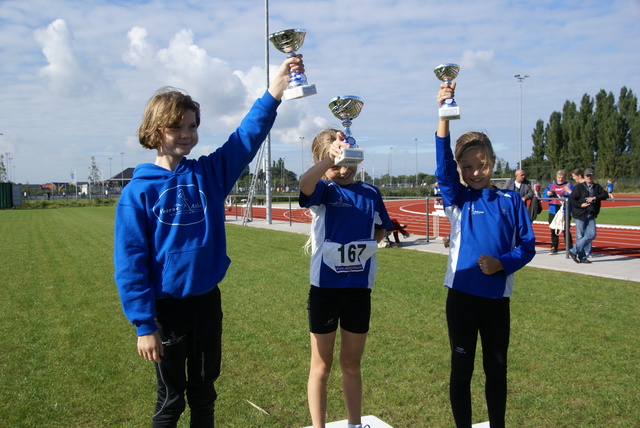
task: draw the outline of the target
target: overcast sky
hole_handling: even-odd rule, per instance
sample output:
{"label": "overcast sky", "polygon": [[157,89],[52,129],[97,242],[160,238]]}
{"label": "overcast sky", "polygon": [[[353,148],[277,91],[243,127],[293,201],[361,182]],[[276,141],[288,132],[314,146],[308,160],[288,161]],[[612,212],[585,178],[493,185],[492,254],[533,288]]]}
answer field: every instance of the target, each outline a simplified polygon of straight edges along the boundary
{"label": "overcast sky", "polygon": [[[370,175],[434,173],[434,134],[437,118],[436,94],[439,83],[432,69],[443,62],[461,65],[456,96],[463,118],[451,124],[453,137],[471,129],[489,133],[499,157],[516,167],[520,155],[520,89],[522,85],[522,134],[523,158],[531,153],[531,133],[538,119],[547,122],[552,111],[561,111],[566,99],[579,103],[584,93],[595,96],[602,88],[617,98],[623,86],[640,92],[640,0],[459,0],[454,2],[429,0],[270,0],[269,5],[269,33],[296,27],[308,31],[302,52],[309,82],[317,85],[318,95],[282,103],[272,134],[272,159],[284,158],[286,167],[298,174],[311,164],[310,141],[325,127],[342,127],[327,105],[337,95],[358,95],[365,102],[360,116],[353,121],[352,132],[365,152],[364,168]],[[0,153],[11,158],[11,176],[15,182],[71,181],[70,171],[76,170],[79,181],[87,180],[92,155],[106,178],[124,168],[155,160],[155,152],[141,148],[135,134],[147,99],[161,86],[170,85],[184,89],[203,105],[200,142],[191,156],[204,155],[224,143],[255,99],[265,91],[265,1],[257,0],[207,1],[1,0],[0,9]],[[274,70],[286,57],[269,44],[269,64]],[[520,85],[514,74],[531,76]]]}

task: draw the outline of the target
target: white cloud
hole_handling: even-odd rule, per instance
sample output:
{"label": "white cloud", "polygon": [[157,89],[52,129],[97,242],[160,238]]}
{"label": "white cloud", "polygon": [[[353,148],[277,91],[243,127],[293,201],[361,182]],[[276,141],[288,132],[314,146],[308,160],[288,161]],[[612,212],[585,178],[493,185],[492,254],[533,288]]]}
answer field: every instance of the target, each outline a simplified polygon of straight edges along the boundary
{"label": "white cloud", "polygon": [[[530,150],[530,133],[538,119],[546,120],[568,100],[579,102],[584,93],[595,95],[601,88],[617,95],[622,85],[640,92],[640,56],[640,14],[637,0],[587,0],[580,2],[487,0],[481,4],[471,0],[445,3],[434,0],[377,0],[373,1],[327,0],[304,3],[270,2],[270,32],[297,27],[308,30],[302,52],[309,82],[317,85],[318,94],[301,100],[282,101],[271,136],[276,158],[286,152],[286,164],[301,165],[300,137],[305,137],[305,156],[315,133],[326,127],[340,127],[326,105],[336,95],[352,94],[362,97],[366,105],[351,129],[368,156],[364,162],[378,173],[387,171],[393,146],[393,172],[400,173],[405,165],[414,172],[413,158],[403,159],[401,153],[415,153],[415,137],[419,140],[420,171],[433,172],[432,139],[437,107],[434,100],[438,82],[431,70],[443,61],[461,64],[456,97],[464,117],[453,125],[453,133],[477,129],[488,130],[500,156],[514,165],[518,155],[519,87],[512,75],[530,74],[523,87],[523,152]],[[0,149],[12,152],[18,180],[34,182],[66,179],[70,167],[84,172],[94,154],[99,166],[119,170],[123,151],[125,167],[153,160],[153,152],[139,148],[135,134],[146,101],[162,85],[181,87],[203,105],[200,150],[219,146],[238,124],[252,102],[264,92],[264,14],[254,0],[194,3],[163,0],[132,2],[56,0],[3,0],[0,4],[0,38],[2,89],[0,104]],[[270,66],[274,72],[285,56],[270,46]]]}
{"label": "white cloud", "polygon": [[490,74],[493,62],[494,57],[495,55],[493,51],[484,51],[482,50],[478,51],[464,50],[461,62],[461,67],[472,69],[477,69],[483,72],[483,73]]}
{"label": "white cloud", "polygon": [[129,45],[129,49],[123,56],[123,61],[132,66],[143,66],[146,64],[151,63],[152,59],[152,55],[151,48],[147,41],[147,37],[148,33],[146,29],[138,27],[134,27],[128,32],[127,36],[130,42]]}
{"label": "white cloud", "polygon": [[73,97],[89,95],[98,84],[101,79],[97,71],[82,63],[74,51],[74,36],[63,19],[57,19],[44,29],[39,29],[34,32],[35,39],[42,48],[42,52],[47,59],[48,65],[40,69],[40,76],[47,79],[52,90],[58,94]]}

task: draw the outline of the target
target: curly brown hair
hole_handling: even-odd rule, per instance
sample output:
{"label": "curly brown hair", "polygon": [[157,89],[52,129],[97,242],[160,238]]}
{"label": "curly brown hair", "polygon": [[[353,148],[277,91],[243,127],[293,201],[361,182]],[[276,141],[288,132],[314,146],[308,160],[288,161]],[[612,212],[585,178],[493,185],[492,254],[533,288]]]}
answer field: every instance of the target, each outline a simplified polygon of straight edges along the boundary
{"label": "curly brown hair", "polygon": [[149,100],[144,110],[142,122],[138,130],[138,136],[140,144],[144,147],[150,149],[157,149],[162,141],[162,133],[163,129],[173,127],[180,124],[185,113],[190,110],[196,112],[196,125],[199,126],[200,122],[200,104],[193,100],[190,96],[175,88],[167,86],[159,89]]}

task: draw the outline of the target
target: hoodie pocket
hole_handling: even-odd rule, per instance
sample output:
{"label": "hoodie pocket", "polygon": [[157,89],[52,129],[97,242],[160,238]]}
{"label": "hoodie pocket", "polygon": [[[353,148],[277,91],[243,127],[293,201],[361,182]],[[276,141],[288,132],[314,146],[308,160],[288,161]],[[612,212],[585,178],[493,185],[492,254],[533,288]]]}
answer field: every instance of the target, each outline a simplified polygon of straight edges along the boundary
{"label": "hoodie pocket", "polygon": [[211,246],[202,246],[187,250],[169,252],[162,275],[162,292],[177,298],[181,298],[203,294],[209,291],[222,280],[230,263],[230,259],[223,253],[216,250]]}

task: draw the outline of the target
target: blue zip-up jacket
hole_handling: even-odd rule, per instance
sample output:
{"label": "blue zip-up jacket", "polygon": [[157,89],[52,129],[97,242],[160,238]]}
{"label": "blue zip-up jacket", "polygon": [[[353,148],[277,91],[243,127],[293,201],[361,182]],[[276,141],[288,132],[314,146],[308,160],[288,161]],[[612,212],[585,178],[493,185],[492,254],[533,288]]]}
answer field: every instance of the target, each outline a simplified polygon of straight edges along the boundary
{"label": "blue zip-up jacket", "polygon": [[254,157],[275,121],[277,107],[281,103],[267,92],[257,100],[236,131],[229,137],[228,141],[214,152],[195,160],[184,158],[173,172],[152,164],[142,164],[135,168],[131,182],[124,188],[116,208],[114,262],[116,283],[125,315],[136,328],[139,336],[152,333],[157,329],[155,323],[155,300],[171,297],[180,298],[202,295],[212,290],[222,281],[231,262],[226,253],[226,240],[224,224],[224,201],[242,172]]}
{"label": "blue zip-up jacket", "polygon": [[[436,177],[441,190],[446,215],[451,225],[450,250],[444,285],[459,291],[478,296],[492,298],[511,297],[514,273],[532,260],[535,254],[535,238],[526,207],[517,192],[494,188],[475,190],[465,186],[461,182],[450,144],[450,135],[442,139],[436,135],[436,154],[437,160]],[[484,274],[478,265],[477,260],[483,253],[501,260],[504,270],[491,275]]]}
{"label": "blue zip-up jacket", "polygon": [[314,193],[309,197],[300,191],[299,203],[301,207],[309,208],[312,214],[311,236],[312,240],[312,253],[310,265],[310,282],[313,286],[331,288],[373,288],[377,268],[376,253],[378,245],[374,238],[375,229],[391,229],[392,224],[378,188],[364,182],[355,182],[344,187],[327,180],[320,180],[316,185]]}

